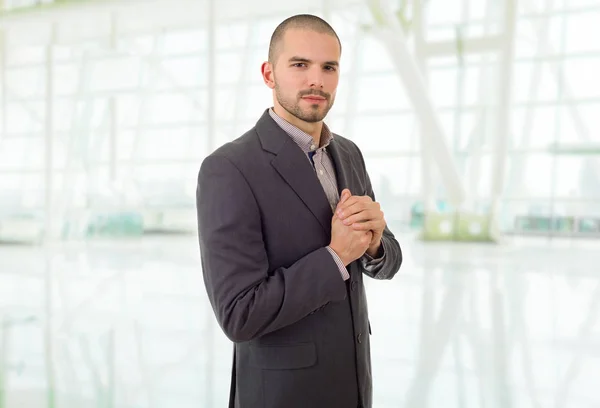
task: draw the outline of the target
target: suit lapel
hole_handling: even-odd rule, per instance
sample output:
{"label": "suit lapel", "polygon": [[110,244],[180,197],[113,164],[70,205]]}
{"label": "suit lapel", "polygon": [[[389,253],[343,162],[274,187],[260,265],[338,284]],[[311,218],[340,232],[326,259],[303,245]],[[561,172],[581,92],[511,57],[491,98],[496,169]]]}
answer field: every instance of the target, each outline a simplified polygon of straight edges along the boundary
{"label": "suit lapel", "polygon": [[336,140],[334,135],[334,138],[330,144],[327,149],[334,165],[336,173],[337,184],[338,188],[339,195],[345,188],[349,188],[354,195],[355,192],[349,186],[350,182],[350,178],[348,166],[346,158],[347,157],[347,153],[343,147]]}
{"label": "suit lapel", "polygon": [[331,232],[331,218],[333,214],[329,203],[321,185],[310,163],[303,153],[291,139],[284,146],[278,155],[273,159],[272,164],[286,182],[292,188],[321,224],[326,232]]}
{"label": "suit lapel", "polygon": [[331,234],[331,220],[333,213],[322,187],[308,159],[302,151],[293,141],[270,117],[267,110],[263,116],[258,122],[256,127],[263,149],[275,154],[271,164],[286,182],[290,186],[319,222],[327,234]]}

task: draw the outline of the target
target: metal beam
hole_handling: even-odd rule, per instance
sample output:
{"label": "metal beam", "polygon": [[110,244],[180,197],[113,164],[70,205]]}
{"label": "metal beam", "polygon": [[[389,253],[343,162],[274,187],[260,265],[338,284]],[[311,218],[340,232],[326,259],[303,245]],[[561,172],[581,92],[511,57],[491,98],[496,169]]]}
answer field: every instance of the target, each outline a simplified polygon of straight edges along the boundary
{"label": "metal beam", "polygon": [[[505,41],[504,36],[500,35],[491,35],[477,38],[464,39],[460,41],[461,51],[462,54],[481,53],[501,50]],[[427,57],[454,55],[456,55],[457,49],[457,41],[450,40],[446,41],[429,42],[425,44],[424,52]]]}
{"label": "metal beam", "polygon": [[[481,164],[484,151],[485,134],[490,128],[488,118],[491,116],[489,107],[494,105],[491,100],[492,93],[487,85],[490,81],[488,79],[489,73],[492,69],[490,67],[490,55],[485,53],[482,57],[483,62],[480,67],[478,86],[478,103],[477,114],[474,128],[469,136],[468,155],[471,165],[469,169],[469,185],[471,189],[468,199],[470,199],[467,205],[470,205],[473,211],[475,208],[475,197],[478,196],[477,188],[481,179]],[[491,28],[492,18],[493,0],[487,0],[485,4],[484,27],[486,36]]]}
{"label": "metal beam", "polygon": [[329,0],[322,0],[322,9],[323,19],[333,25],[332,21],[331,20],[331,1]]}
{"label": "metal beam", "polygon": [[346,110],[343,116],[343,133],[346,137],[353,138],[354,123],[358,113],[357,104],[358,106],[358,88],[362,66],[360,62],[363,55],[362,29],[357,26],[352,44],[352,51],[351,53],[352,59],[349,65],[349,71],[347,74],[348,82],[347,93]]}
{"label": "metal beam", "polygon": [[[423,78],[424,87],[428,87],[428,80],[425,55],[425,14],[423,11],[424,0],[413,0],[413,16],[414,38],[416,61]],[[425,214],[430,213],[436,210],[435,198],[433,191],[433,179],[432,175],[433,163],[433,159],[430,145],[425,142],[425,138],[421,138],[421,164],[423,208]],[[423,134],[430,131],[427,127],[419,122],[419,131]]]}
{"label": "metal beam", "polygon": [[449,202],[458,208],[463,203],[465,196],[465,189],[450,151],[446,143],[441,123],[424,83],[423,78],[415,61],[409,50],[404,32],[398,21],[394,17],[394,13],[385,9],[380,0],[368,0],[370,9],[378,24],[371,28],[371,33],[380,40],[387,49],[404,85],[407,94],[413,105],[415,113],[423,130],[423,144],[427,143],[431,149],[432,156],[439,167],[441,178],[446,189]]}
{"label": "metal beam", "polygon": [[2,119],[0,137],[0,141],[6,136],[7,132],[7,86],[7,77],[6,73],[7,63],[6,58],[7,52],[6,30],[0,30],[0,82],[1,92],[0,96],[1,100],[0,101],[2,112]]}
{"label": "metal beam", "polygon": [[518,0],[508,0],[504,2],[504,41],[502,49],[500,71],[499,106],[497,117],[497,131],[494,143],[495,150],[493,158],[492,177],[492,189],[491,194],[492,198],[491,211],[492,216],[495,217],[497,213],[500,197],[504,187],[505,171],[512,114],[510,109],[512,97],[513,62],[514,58],[516,23],[518,4]]}
{"label": "metal beam", "polygon": [[51,240],[53,223],[52,224],[53,210],[53,189],[54,187],[52,174],[53,168],[53,113],[54,80],[53,59],[53,41],[56,36],[57,26],[53,24],[51,38],[46,48],[46,67],[45,90],[45,113],[44,117],[45,121],[44,134],[44,172],[45,180],[44,184],[45,192],[45,207],[44,228],[45,240]]}
{"label": "metal beam", "polygon": [[47,385],[46,396],[46,408],[56,408],[56,402],[55,363],[53,337],[54,332],[53,327],[52,266],[52,256],[49,244],[53,237],[53,207],[54,190],[53,169],[53,122],[54,110],[53,99],[54,93],[53,46],[57,32],[57,25],[52,25],[51,34],[46,50],[45,129],[44,149],[45,183],[45,206],[44,229],[44,238],[46,246],[46,252],[44,258],[45,273],[44,282],[44,304],[45,316],[44,323],[45,369]]}
{"label": "metal beam", "polygon": [[[109,179],[113,188],[117,180],[117,165],[118,151],[117,153],[118,146],[117,142],[118,128],[118,120],[117,99],[115,96],[111,96],[108,101],[109,121],[109,160],[110,164],[109,171]],[[113,53],[118,47],[118,21],[116,13],[112,12],[110,18],[110,37],[109,41],[110,45],[110,49]]]}
{"label": "metal beam", "polygon": [[[211,154],[215,147],[216,129],[216,113],[217,91],[216,84],[217,80],[216,59],[217,55],[216,51],[217,9],[217,0],[209,0],[208,10],[207,45],[207,53],[206,64],[208,64],[207,71],[208,89],[206,102],[207,112],[207,124],[206,155]],[[206,391],[204,406],[210,407],[215,406],[214,395],[215,359],[209,358],[205,366],[206,378],[204,386]],[[204,329],[206,334],[206,349],[211,351],[215,349],[216,336],[216,332],[212,323],[212,313],[211,308],[206,308],[205,323]]]}

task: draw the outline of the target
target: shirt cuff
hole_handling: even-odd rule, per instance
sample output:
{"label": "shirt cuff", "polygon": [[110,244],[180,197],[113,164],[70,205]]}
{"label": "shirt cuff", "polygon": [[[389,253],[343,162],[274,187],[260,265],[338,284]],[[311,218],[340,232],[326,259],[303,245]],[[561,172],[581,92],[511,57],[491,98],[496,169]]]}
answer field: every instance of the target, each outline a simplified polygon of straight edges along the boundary
{"label": "shirt cuff", "polygon": [[377,258],[374,258],[370,256],[370,255],[365,252],[365,253],[362,258],[363,264],[365,266],[375,266],[384,261],[386,252],[385,249],[384,241],[382,239],[380,248],[381,256]]}
{"label": "shirt cuff", "polygon": [[344,264],[340,258],[335,251],[328,246],[326,248],[331,254],[341,274],[344,281],[348,280],[350,277],[348,272]]}

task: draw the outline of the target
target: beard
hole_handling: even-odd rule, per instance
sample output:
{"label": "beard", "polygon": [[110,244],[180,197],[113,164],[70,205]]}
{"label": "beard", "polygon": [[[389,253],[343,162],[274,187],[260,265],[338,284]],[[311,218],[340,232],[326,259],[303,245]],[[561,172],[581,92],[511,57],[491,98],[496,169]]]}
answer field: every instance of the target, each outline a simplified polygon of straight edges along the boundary
{"label": "beard", "polygon": [[[297,98],[294,100],[287,98],[282,94],[281,90],[277,84],[275,84],[275,90],[277,101],[288,113],[305,122],[314,123],[322,121],[326,116],[333,105],[334,99],[330,94],[316,90],[299,91]],[[316,95],[325,98],[326,102],[325,106],[318,104],[312,104],[306,109],[302,109],[300,105],[301,98],[308,95]]]}

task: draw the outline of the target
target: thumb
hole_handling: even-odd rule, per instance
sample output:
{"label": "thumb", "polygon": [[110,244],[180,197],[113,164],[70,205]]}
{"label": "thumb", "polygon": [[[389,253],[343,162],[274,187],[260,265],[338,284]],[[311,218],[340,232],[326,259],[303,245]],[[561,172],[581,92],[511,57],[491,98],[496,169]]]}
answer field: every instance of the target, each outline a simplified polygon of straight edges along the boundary
{"label": "thumb", "polygon": [[352,194],[351,194],[350,190],[346,188],[346,189],[343,190],[340,197],[340,204],[344,202],[349,198],[350,198]]}

